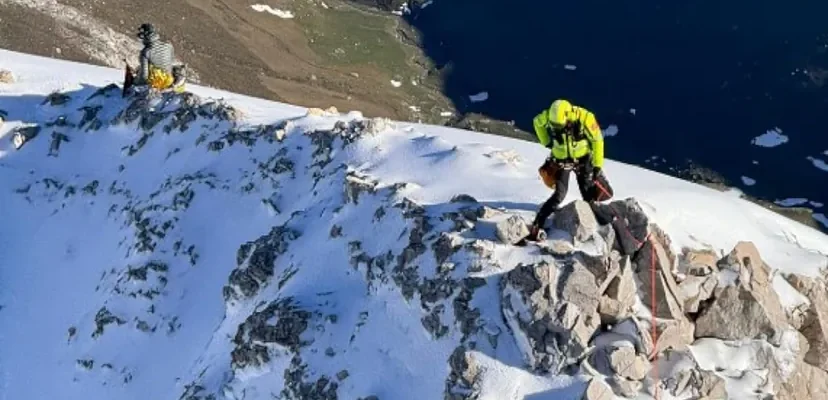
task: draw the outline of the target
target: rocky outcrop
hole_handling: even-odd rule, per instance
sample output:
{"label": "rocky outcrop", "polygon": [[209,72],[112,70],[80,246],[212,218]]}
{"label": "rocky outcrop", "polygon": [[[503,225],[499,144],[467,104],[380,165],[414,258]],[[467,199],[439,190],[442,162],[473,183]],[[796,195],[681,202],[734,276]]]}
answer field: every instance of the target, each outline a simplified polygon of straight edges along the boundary
{"label": "rocky outcrop", "polygon": [[689,275],[684,280],[679,283],[678,288],[679,292],[678,296],[685,312],[689,314],[698,313],[701,303],[711,298],[718,283],[718,276],[711,274],[705,276]]}
{"label": "rocky outcrop", "polygon": [[702,312],[696,321],[695,338],[712,337],[725,340],[754,339],[768,339],[778,344],[779,337],[787,327],[787,322],[781,307],[770,307],[767,298],[760,295],[741,286],[727,286],[717,297],[711,306]]}
{"label": "rocky outcrop", "polygon": [[285,226],[273,227],[269,233],[253,241],[241,245],[237,253],[237,267],[231,272],[228,285],[223,287],[223,294],[226,301],[245,299],[256,295],[262,287],[268,283],[274,274],[275,264],[278,257],[287,251],[289,243],[299,237],[299,232]]}
{"label": "rocky outcrop", "polygon": [[[535,371],[569,373],[577,365],[595,377],[590,383],[583,398],[601,398],[613,395],[634,398],[643,390],[652,390],[652,383],[646,383],[652,363],[682,365],[686,367],[659,372],[660,386],[678,398],[728,399],[726,380],[717,370],[704,370],[693,358],[692,347],[700,338],[714,338],[735,347],[742,343],[757,343],[744,350],[756,358],[754,373],[767,377],[767,385],[755,391],[783,398],[814,398],[824,381],[828,324],[828,291],[822,281],[794,275],[784,277],[807,298],[799,323],[792,326],[788,321],[798,319],[786,314],[773,283],[774,275],[752,243],[740,242],[724,258],[709,250],[683,249],[680,255],[674,254],[669,236],[648,219],[637,202],[628,199],[589,208],[584,203],[572,202],[556,214],[554,238],[566,233],[572,238],[569,243],[565,240],[550,241],[542,245],[543,261],[527,265],[519,265],[504,276],[501,290],[503,313],[528,364]],[[796,331],[798,327],[802,333],[799,345],[790,343]],[[820,383],[805,383],[809,379],[821,379]],[[603,240],[607,247],[593,246]]]}
{"label": "rocky outcrop", "polygon": [[600,287],[598,291],[603,293],[599,301],[598,311],[602,318],[602,322],[613,324],[626,318],[632,315],[637,301],[637,288],[631,263],[629,257],[611,257],[610,265],[610,269]]}
{"label": "rocky outcrop", "polygon": [[804,335],[810,346],[804,357],[805,362],[824,371],[828,371],[828,284],[823,280],[793,274],[786,276],[786,280],[796,289],[807,298],[808,302],[799,331]]}
{"label": "rocky outcrop", "polygon": [[602,379],[598,377],[594,377],[588,382],[587,387],[582,397],[581,396],[581,400],[613,400],[613,392],[611,388]]}
{"label": "rocky outcrop", "polygon": [[309,320],[312,314],[302,309],[291,298],[271,302],[267,307],[250,315],[239,327],[233,339],[235,347],[231,354],[233,368],[241,368],[252,366],[258,366],[268,362],[272,356],[268,349],[275,346],[283,348],[295,353],[301,347],[308,344],[300,337],[309,326]]}
{"label": "rocky outcrop", "polygon": [[553,221],[555,228],[566,232],[573,237],[576,242],[585,242],[597,233],[598,225],[595,215],[589,205],[585,202],[581,200],[575,200],[560,209],[554,213]]}
{"label": "rocky outcrop", "polygon": [[752,243],[739,242],[732,252],[718,263],[720,268],[737,274],[737,286],[725,286],[719,288],[711,305],[702,311],[696,321],[696,337],[713,337],[726,340],[765,338],[778,345],[782,333],[789,328],[786,316],[776,292],[771,285],[770,272],[769,268],[760,257],[758,251]]}
{"label": "rocky outcrop", "polygon": [[0,69],[0,83],[8,84],[16,82],[14,76],[11,71],[3,69]]}
{"label": "rocky outcrop", "polygon": [[505,219],[496,223],[495,228],[497,237],[502,243],[511,244],[515,243],[526,236],[530,233],[526,221],[518,215],[512,215]]}
{"label": "rocky outcrop", "polygon": [[600,317],[597,312],[599,300],[594,277],[586,268],[576,263],[561,265],[541,263],[521,266],[509,272],[504,279],[503,300],[504,314],[521,342],[526,343],[528,347],[526,355],[534,369],[549,371],[556,373],[573,364],[582,356],[589,345],[589,341],[600,326]]}
{"label": "rocky outcrop", "polygon": [[361,175],[354,171],[349,171],[346,177],[344,189],[345,198],[348,203],[358,204],[359,198],[362,193],[375,193],[377,185],[377,182],[363,175]]}
{"label": "rocky outcrop", "polygon": [[[663,233],[650,235],[648,240],[644,242],[639,251],[633,257],[633,262],[637,271],[636,276],[641,285],[639,288],[642,292],[640,297],[642,302],[648,310],[654,309],[656,317],[665,319],[678,320],[683,318],[684,310],[678,296],[679,292],[673,271],[674,260],[669,251],[669,241]],[[654,298],[656,304],[652,304]]]}
{"label": "rocky outcrop", "polygon": [[828,390],[828,372],[822,369],[813,366],[801,360],[796,363],[794,372],[784,381],[780,385],[775,399],[782,400],[819,399],[824,397]]}
{"label": "rocky outcrop", "polygon": [[479,379],[481,375],[481,371],[471,354],[465,347],[461,345],[454,350],[449,360],[450,371],[446,381],[446,386],[444,395],[444,399],[451,400],[460,400],[475,399],[479,394]]}
{"label": "rocky outcrop", "polygon": [[718,271],[717,265],[720,257],[714,252],[710,250],[697,250],[685,248],[679,260],[679,265],[678,272],[688,275],[695,276],[708,276],[713,274]]}

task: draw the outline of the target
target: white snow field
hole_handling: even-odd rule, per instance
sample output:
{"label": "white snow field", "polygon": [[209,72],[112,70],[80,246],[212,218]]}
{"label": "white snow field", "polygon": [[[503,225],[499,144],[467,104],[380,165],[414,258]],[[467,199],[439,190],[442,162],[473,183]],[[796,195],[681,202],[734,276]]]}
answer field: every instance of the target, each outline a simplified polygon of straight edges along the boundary
{"label": "white snow field", "polygon": [[[0,399],[208,399],[317,399],[437,399],[458,382],[452,355],[460,347],[469,349],[481,375],[480,399],[580,399],[586,385],[581,377],[539,375],[529,371],[501,312],[499,278],[512,267],[539,258],[537,250],[500,244],[485,225],[448,238],[449,247],[474,235],[491,241],[494,268],[471,272],[460,259],[442,260],[428,238],[414,238],[419,223],[447,232],[454,221],[440,217],[461,211],[454,197],[463,193],[490,207],[530,217],[550,194],[536,173],[548,151],[534,143],[449,128],[364,118],[359,112],[320,112],[192,85],[188,89],[205,100],[220,99],[240,111],[241,126],[232,129],[232,116],[213,117],[229,111],[217,102],[188,114],[175,111],[181,104],[153,102],[155,120],[133,115],[118,88],[101,89],[122,79],[122,71],[0,50],[0,68],[12,71],[17,81],[0,85],[0,109],[6,113],[0,132]],[[738,198],[738,193],[722,192],[607,159],[605,170],[619,198],[636,197],[653,221],[669,234],[676,254],[685,246],[727,254],[738,241],[753,241],[773,270],[817,277],[828,264],[828,236]],[[733,357],[748,361],[747,348],[724,352],[714,338],[693,348],[703,367],[715,368]],[[364,120],[370,128],[359,137],[313,133]],[[17,151],[11,143],[14,129],[38,124],[41,129]],[[784,305],[801,304],[802,296],[785,284],[775,285]],[[749,393],[760,381],[728,379],[728,391]],[[399,267],[400,260],[418,256],[419,268]],[[574,181],[566,202],[579,197]]]}

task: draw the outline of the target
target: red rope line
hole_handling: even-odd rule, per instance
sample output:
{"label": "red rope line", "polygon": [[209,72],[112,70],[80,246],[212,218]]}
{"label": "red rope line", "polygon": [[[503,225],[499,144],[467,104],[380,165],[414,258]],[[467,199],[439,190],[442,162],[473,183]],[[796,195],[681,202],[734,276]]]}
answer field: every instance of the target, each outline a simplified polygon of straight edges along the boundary
{"label": "red rope line", "polygon": [[[629,237],[635,242],[636,248],[641,249],[645,243],[649,243],[651,247],[650,252],[651,259],[650,266],[650,286],[651,294],[650,298],[651,304],[651,337],[653,345],[652,354],[649,355],[654,365],[658,361],[657,356],[658,356],[657,347],[658,337],[657,330],[656,303],[657,299],[656,292],[657,267],[656,262],[657,255],[654,242],[653,242],[651,233],[647,234],[643,241],[639,241],[625,225],[624,229]],[[650,371],[654,386],[654,396],[655,400],[659,400],[659,387],[658,382],[659,376],[657,368],[653,366]],[[619,214],[612,204],[608,204],[610,208],[615,215],[616,219],[620,219]],[[603,189],[599,183],[599,188]]]}
{"label": "red rope line", "polygon": [[[654,364],[657,362],[657,340],[658,342],[657,333],[656,308],[656,279],[657,275],[656,270],[656,252],[654,244],[648,234],[648,241],[650,242],[651,250],[651,263],[650,267],[651,281],[651,333],[653,345],[653,352],[652,356]],[[658,381],[659,375],[656,367],[652,366],[651,371],[654,387],[654,396],[656,400],[659,400],[659,388]]]}

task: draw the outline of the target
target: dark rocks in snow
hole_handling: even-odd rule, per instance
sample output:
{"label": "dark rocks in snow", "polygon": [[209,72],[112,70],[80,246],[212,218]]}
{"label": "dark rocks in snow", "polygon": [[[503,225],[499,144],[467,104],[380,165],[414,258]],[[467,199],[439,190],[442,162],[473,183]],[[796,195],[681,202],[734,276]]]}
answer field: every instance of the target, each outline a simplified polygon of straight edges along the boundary
{"label": "dark rocks in snow", "polygon": [[52,138],[49,151],[48,156],[56,157],[58,156],[61,143],[65,142],[69,142],[71,140],[65,134],[57,132],[52,132],[51,137]]}
{"label": "dark rocks in snow", "polygon": [[141,320],[137,320],[136,323],[136,329],[146,333],[149,332],[154,331],[154,328],[151,328],[149,324],[145,321]]}
{"label": "dark rocks in snow", "polygon": [[564,368],[574,364],[589,346],[589,342],[600,326],[600,316],[597,311],[600,294],[593,275],[585,268],[577,263],[570,263],[558,266],[543,262],[532,265],[521,265],[507,273],[503,282],[502,299],[505,316],[518,340],[527,342],[533,352],[525,355],[533,369],[541,371],[562,372]]}
{"label": "dark rocks in snow", "polygon": [[289,400],[337,400],[338,396],[337,391],[339,384],[323,374],[314,381],[307,382],[305,378],[309,375],[307,371],[308,366],[302,362],[301,358],[297,355],[292,358],[290,366],[284,373],[284,378],[285,386],[281,393],[280,399]]}
{"label": "dark rocks in snow", "polygon": [[300,338],[309,325],[309,320],[313,314],[302,309],[290,298],[286,298],[272,302],[263,310],[254,312],[239,326],[233,341],[235,347],[231,354],[233,368],[257,367],[266,363],[272,358],[269,349],[280,346],[292,352],[298,352],[299,348],[308,344]]}
{"label": "dark rocks in snow", "polygon": [[299,237],[299,232],[285,226],[273,227],[269,233],[252,242],[241,245],[237,253],[237,267],[230,273],[229,284],[224,287],[223,292],[226,301],[253,297],[270,279],[274,274],[275,263],[278,257],[287,251],[289,243]]}
{"label": "dark rocks in snow", "polygon": [[350,376],[350,373],[345,369],[341,370],[336,374],[337,379],[340,381],[342,381],[346,379]]}
{"label": "dark rocks in snow", "polygon": [[314,160],[314,164],[322,168],[328,165],[332,160],[332,154],[334,150],[333,144],[337,136],[333,131],[323,130],[317,130],[307,133],[311,140],[312,145],[314,146],[314,150],[312,154]]}
{"label": "dark rocks in snow", "polygon": [[467,194],[459,194],[455,196],[449,201],[452,203],[470,203],[475,204],[479,202],[473,197]]}
{"label": "dark rocks in snow", "polygon": [[437,265],[440,265],[450,259],[452,255],[456,253],[463,245],[457,242],[453,236],[446,233],[441,233],[439,238],[432,245],[432,250],[434,254]]}
{"label": "dark rocks in snow", "polygon": [[16,149],[20,149],[25,143],[33,139],[39,134],[41,130],[41,126],[37,125],[27,125],[29,126],[15,127],[12,139],[14,145]]}
{"label": "dark rocks in snow", "polygon": [[453,301],[454,316],[457,324],[459,324],[463,343],[471,335],[479,331],[479,320],[481,313],[479,309],[470,307],[470,304],[475,290],[486,285],[486,281],[481,278],[468,277],[463,279],[460,285],[461,289]]}
{"label": "dark rocks in snow", "polygon": [[357,119],[347,122],[340,120],[336,124],[331,132],[341,137],[345,146],[351,144],[365,135],[375,135],[387,129],[391,124],[390,120],[382,118],[375,118],[371,119]]}
{"label": "dark rocks in snow", "polygon": [[91,195],[95,195],[97,194],[97,190],[99,186],[99,181],[97,180],[93,180],[93,181],[86,185],[82,188],[82,192],[85,194]]}
{"label": "dark rocks in snow", "polygon": [[330,231],[329,236],[331,238],[337,238],[342,236],[342,227],[338,225],[333,225]]}
{"label": "dark rocks in snow", "polygon": [[71,100],[70,96],[64,93],[56,92],[52,92],[47,96],[41,104],[43,105],[48,104],[52,106],[61,106],[65,104]]}
{"label": "dark rocks in snow", "polygon": [[420,295],[421,300],[425,308],[429,304],[433,304],[450,297],[458,286],[458,282],[446,274],[440,274],[436,277],[432,278],[423,278],[422,282],[419,286],[418,290]]}
{"label": "dark rocks in snow", "polygon": [[168,264],[158,261],[151,261],[142,266],[134,268],[130,266],[127,267],[127,275],[129,279],[139,281],[146,281],[148,277],[148,271],[154,271],[158,273],[163,274],[168,271]]}
{"label": "dark rocks in snow", "polygon": [[447,400],[469,400],[476,399],[479,395],[479,380],[482,372],[470,353],[464,345],[459,345],[452,353],[448,361],[450,371],[446,380],[443,398]]}
{"label": "dark rocks in snow", "polygon": [[94,360],[90,359],[80,359],[76,360],[77,365],[87,370],[91,370],[94,366]]}
{"label": "dark rocks in snow", "polygon": [[375,193],[378,182],[372,180],[368,177],[357,173],[354,171],[349,171],[345,178],[344,192],[346,201],[350,203],[357,204],[361,194],[366,193]]}
{"label": "dark rocks in snow", "polygon": [[432,309],[427,315],[421,318],[421,322],[423,326],[432,336],[435,340],[443,337],[448,333],[449,327],[445,325],[441,322],[441,316],[445,309],[445,305],[439,304]]}
{"label": "dark rocks in snow", "polygon": [[110,84],[97,90],[87,98],[87,101],[97,97],[102,96],[108,98],[115,94],[119,94],[120,95],[122,91],[121,87],[114,83]]}
{"label": "dark rocks in snow", "polygon": [[92,337],[96,338],[103,334],[106,326],[112,324],[122,325],[127,321],[111,313],[106,307],[102,307],[96,314],[95,319],[96,330],[92,333]]}
{"label": "dark rocks in snow", "polygon": [[407,300],[412,298],[419,285],[419,277],[418,266],[412,262],[426,252],[427,248],[424,242],[424,237],[431,228],[427,220],[421,207],[418,206],[404,213],[404,216],[410,217],[413,222],[409,229],[409,239],[408,244],[403,250],[401,254],[397,256],[397,264],[391,273],[394,281],[401,290],[404,296]]}
{"label": "dark rocks in snow", "polygon": [[185,390],[179,398],[179,400],[217,400],[218,398],[215,394],[209,393],[205,387],[198,384],[192,383],[185,386]]}
{"label": "dark rocks in snow", "polygon": [[68,119],[67,115],[59,115],[55,120],[48,122],[44,123],[45,127],[51,128],[56,127],[75,127],[75,125],[69,122],[68,123]]}

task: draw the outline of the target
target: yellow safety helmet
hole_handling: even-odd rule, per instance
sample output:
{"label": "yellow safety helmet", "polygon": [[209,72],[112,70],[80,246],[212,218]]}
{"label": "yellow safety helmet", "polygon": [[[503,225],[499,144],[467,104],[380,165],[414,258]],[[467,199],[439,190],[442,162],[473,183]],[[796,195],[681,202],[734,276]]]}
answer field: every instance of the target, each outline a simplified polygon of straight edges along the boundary
{"label": "yellow safety helmet", "polygon": [[558,99],[553,102],[548,111],[548,120],[551,125],[556,126],[564,126],[569,120],[570,115],[573,111],[573,106],[568,100]]}

